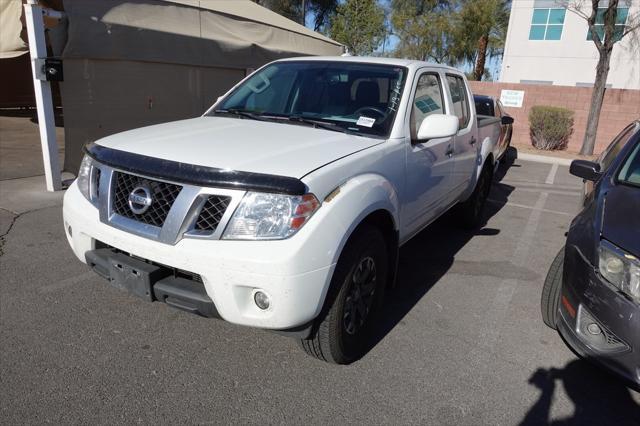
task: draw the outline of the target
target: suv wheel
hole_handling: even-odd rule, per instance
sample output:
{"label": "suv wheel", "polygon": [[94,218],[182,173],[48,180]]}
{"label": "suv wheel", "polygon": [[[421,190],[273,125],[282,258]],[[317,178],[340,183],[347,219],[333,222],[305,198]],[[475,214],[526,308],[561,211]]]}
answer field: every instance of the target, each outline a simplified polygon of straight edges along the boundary
{"label": "suv wheel", "polygon": [[322,312],[310,337],[299,342],[307,354],[324,361],[339,364],[348,364],[360,358],[364,353],[382,301],[388,274],[388,254],[384,237],[379,229],[365,224],[359,228],[347,244],[338,262],[333,276],[329,293]]}

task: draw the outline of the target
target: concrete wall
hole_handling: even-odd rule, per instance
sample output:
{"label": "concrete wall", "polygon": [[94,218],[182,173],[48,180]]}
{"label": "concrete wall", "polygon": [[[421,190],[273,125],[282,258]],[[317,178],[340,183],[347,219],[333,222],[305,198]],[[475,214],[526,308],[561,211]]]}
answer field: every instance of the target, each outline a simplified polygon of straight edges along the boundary
{"label": "concrete wall", "polygon": [[[573,86],[582,83],[594,83],[598,53],[593,41],[587,40],[588,25],[585,20],[569,10],[565,14],[561,40],[529,40],[529,35],[534,7],[559,8],[560,1],[536,0],[513,0],[500,78],[501,82],[519,83],[523,80],[548,81],[554,85]],[[636,31],[614,46],[610,70],[607,83],[613,88],[632,89],[640,89],[640,31]],[[630,6],[628,23],[640,14],[640,0],[621,0],[619,7]],[[587,7],[591,2],[586,2]]]}
{"label": "concrete wall", "polygon": [[[579,152],[584,136],[591,99],[592,89],[579,87],[563,87],[539,85],[480,82],[470,81],[473,93],[498,97],[503,89],[524,91],[523,107],[519,108],[505,108],[508,113],[515,118],[514,131],[512,142],[516,145],[526,145],[531,146],[528,117],[529,111],[534,105],[544,105],[564,107],[574,111],[574,132],[566,150],[570,152]],[[607,89],[601,114],[599,124],[596,145],[594,153],[599,154],[622,129],[632,121],[640,119],[640,90]]]}

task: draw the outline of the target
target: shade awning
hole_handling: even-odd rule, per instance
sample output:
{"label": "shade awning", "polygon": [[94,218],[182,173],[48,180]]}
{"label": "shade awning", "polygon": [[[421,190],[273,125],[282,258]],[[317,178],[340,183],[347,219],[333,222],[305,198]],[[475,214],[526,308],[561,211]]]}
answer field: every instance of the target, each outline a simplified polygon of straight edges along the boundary
{"label": "shade awning", "polygon": [[0,59],[11,58],[19,56],[28,52],[28,46],[20,36],[22,29],[21,17],[22,11],[22,2],[14,0],[0,0]]}
{"label": "shade awning", "polygon": [[203,66],[211,66],[235,68],[251,68],[282,57],[310,55],[338,55],[342,53],[342,45],[247,0],[217,0],[213,1],[181,0],[164,1],[154,0],[65,0],[64,4],[69,23],[67,44],[63,53],[63,58],[81,58],[131,60]]}

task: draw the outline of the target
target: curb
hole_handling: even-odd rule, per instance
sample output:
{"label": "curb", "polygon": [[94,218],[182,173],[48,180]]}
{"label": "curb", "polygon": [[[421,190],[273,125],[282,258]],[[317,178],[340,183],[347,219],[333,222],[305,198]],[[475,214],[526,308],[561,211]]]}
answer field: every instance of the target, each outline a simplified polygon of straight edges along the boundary
{"label": "curb", "polygon": [[569,166],[574,159],[562,158],[548,156],[538,155],[518,152],[517,157],[518,159],[528,161],[543,163],[552,164],[556,164],[560,165]]}

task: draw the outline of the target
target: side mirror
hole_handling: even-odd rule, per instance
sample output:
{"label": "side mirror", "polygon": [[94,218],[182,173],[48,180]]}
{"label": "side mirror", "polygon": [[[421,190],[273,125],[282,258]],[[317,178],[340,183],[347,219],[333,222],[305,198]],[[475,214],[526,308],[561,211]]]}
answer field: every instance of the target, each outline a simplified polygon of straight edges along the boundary
{"label": "side mirror", "polygon": [[514,121],[513,117],[509,116],[502,116],[501,119],[501,124],[504,125],[510,125],[514,123]]}
{"label": "side mirror", "polygon": [[575,176],[589,181],[597,181],[601,177],[602,173],[600,170],[600,165],[595,162],[583,160],[573,160],[570,166],[570,173]]}
{"label": "side mirror", "polygon": [[422,141],[430,139],[450,137],[456,134],[459,128],[459,119],[457,116],[441,114],[433,114],[426,117],[422,122],[417,133],[418,140]]}

